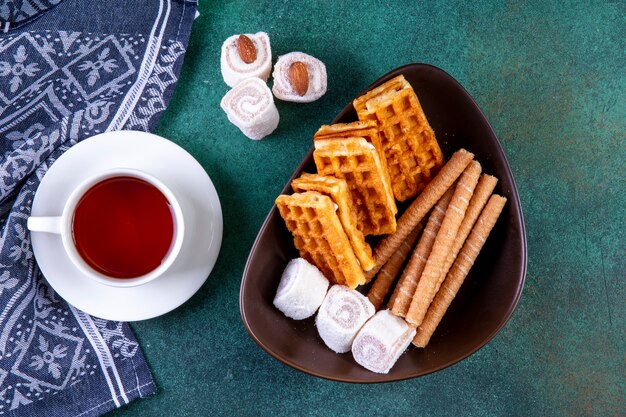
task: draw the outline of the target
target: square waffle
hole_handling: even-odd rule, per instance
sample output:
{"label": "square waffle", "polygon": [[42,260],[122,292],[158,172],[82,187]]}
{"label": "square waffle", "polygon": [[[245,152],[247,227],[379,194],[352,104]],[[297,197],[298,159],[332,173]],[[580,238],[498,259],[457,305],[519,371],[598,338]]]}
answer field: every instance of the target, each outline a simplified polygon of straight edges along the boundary
{"label": "square waffle", "polygon": [[387,182],[391,185],[391,181],[388,171],[385,155],[378,131],[378,123],[373,120],[367,120],[363,121],[358,121],[350,123],[341,123],[330,125],[322,125],[314,135],[314,140],[355,137],[362,137],[374,146],[382,163],[383,168],[383,172]]}
{"label": "square waffle", "polygon": [[390,175],[393,192],[397,200],[403,201],[418,194],[438,171],[444,163],[443,155],[436,139],[435,134],[428,122],[417,97],[413,89],[403,76],[399,75],[353,101],[359,119],[363,121],[368,120],[376,121],[378,124],[380,139]]}
{"label": "square waffle", "polygon": [[290,195],[280,195],[276,200],[277,207],[289,230],[294,237],[294,242],[302,257],[317,266],[320,270],[331,282],[344,285],[353,288],[365,282],[365,277],[335,210],[334,202],[329,197],[313,191]]}
{"label": "square waffle", "polygon": [[367,142],[372,143],[378,152],[380,157],[384,156],[381,143],[378,132],[378,125],[376,121],[372,120],[365,120],[348,123],[339,123],[331,125],[322,125],[314,135],[314,140],[338,138],[357,137],[363,137]]}
{"label": "square waffle", "polygon": [[337,213],[354,251],[357,258],[363,270],[367,271],[373,267],[375,263],[372,253],[371,247],[365,241],[364,235],[357,227],[357,220],[356,211],[353,207],[350,193],[346,181],[332,176],[322,176],[314,174],[303,173],[300,177],[292,181],[292,187],[294,192],[315,191],[330,197],[337,206]]}
{"label": "square waffle", "polygon": [[396,221],[395,216],[397,209],[390,185],[385,179],[381,161],[373,145],[369,143],[362,137],[349,137],[351,138],[315,140],[314,144],[315,148],[313,155],[319,175],[333,176],[346,180],[357,215],[357,223],[364,235],[376,235],[393,233],[396,229]]}

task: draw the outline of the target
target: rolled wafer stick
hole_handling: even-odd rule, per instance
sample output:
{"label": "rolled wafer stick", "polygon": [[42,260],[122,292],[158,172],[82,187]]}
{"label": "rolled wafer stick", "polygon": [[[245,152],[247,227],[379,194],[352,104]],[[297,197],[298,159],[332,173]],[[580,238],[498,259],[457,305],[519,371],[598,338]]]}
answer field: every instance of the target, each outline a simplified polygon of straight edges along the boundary
{"label": "rolled wafer stick", "polygon": [[381,241],[374,250],[374,257],[376,262],[375,267],[366,273],[366,280],[373,277],[389,259],[416,226],[439,200],[447,190],[458,178],[472,160],[474,155],[463,148],[454,153],[448,162],[442,168],[437,175],[425,188],[422,192],[405,211],[398,221],[396,232],[385,237]]}
{"label": "rolled wafer stick", "polygon": [[452,246],[455,237],[462,221],[481,172],[481,165],[476,161],[472,161],[462,174],[457,184],[451,201],[447,208],[446,213],[421,276],[405,318],[408,323],[414,327],[420,326],[430,304],[435,296],[435,289],[438,283],[439,276],[447,258],[448,253]]}
{"label": "rolled wafer stick", "polygon": [[424,319],[418,328],[413,344],[419,347],[426,347],[431,337],[468,274],[485,242],[501,213],[507,198],[493,194],[480,215],[448,274],[435,298],[429,307]]}
{"label": "rolled wafer stick", "polygon": [[425,266],[448,206],[452,198],[454,191],[454,187],[451,187],[437,203],[433,209],[427,223],[421,238],[412,254],[409,262],[403,272],[394,292],[393,300],[390,300],[391,311],[395,314],[401,317],[405,317],[414,293]]}
{"label": "rolled wafer stick", "polygon": [[497,178],[487,174],[483,174],[480,178],[470,201],[463,220],[459,228],[452,247],[449,252],[444,266],[440,275],[438,284],[435,291],[438,291],[449,270],[470,233],[473,226],[490,197],[497,183]]}
{"label": "rolled wafer stick", "polygon": [[413,248],[419,234],[423,228],[423,223],[420,222],[416,228],[409,234],[398,249],[380,271],[376,277],[367,295],[370,300],[377,310],[379,309],[390,288],[401,269],[404,262]]}

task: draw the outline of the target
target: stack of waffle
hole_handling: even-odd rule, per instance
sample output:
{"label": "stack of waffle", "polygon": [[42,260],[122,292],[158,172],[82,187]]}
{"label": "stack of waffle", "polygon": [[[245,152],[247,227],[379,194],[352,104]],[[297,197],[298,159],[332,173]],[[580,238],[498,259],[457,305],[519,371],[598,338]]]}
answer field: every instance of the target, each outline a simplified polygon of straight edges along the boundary
{"label": "stack of waffle", "polygon": [[386,160],[391,180],[391,185],[395,198],[400,201],[413,197],[422,190],[443,165],[444,159],[433,130],[428,122],[417,97],[410,84],[400,75],[354,100],[353,104],[361,121],[376,121],[380,138],[381,157]]}
{"label": "stack of waffle", "polygon": [[291,183],[295,194],[278,196],[276,205],[294,239],[301,256],[316,265],[331,282],[354,288],[367,282],[371,274],[365,273],[375,267],[374,256],[364,236],[390,234],[396,232],[396,200],[403,201],[418,194],[438,171],[444,162],[442,153],[415,93],[403,76],[399,76],[358,98],[353,103],[359,118],[358,122],[322,126],[314,137],[314,158],[318,174],[305,174]]}

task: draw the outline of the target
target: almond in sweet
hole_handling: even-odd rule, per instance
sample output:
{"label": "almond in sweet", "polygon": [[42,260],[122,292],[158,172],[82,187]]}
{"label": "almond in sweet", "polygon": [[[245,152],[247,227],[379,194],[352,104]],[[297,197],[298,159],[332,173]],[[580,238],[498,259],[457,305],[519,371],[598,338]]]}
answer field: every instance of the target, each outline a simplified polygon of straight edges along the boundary
{"label": "almond in sweet", "polygon": [[237,40],[237,49],[239,54],[241,58],[246,64],[250,64],[256,60],[257,54],[256,48],[254,44],[250,38],[245,35],[241,34]]}
{"label": "almond in sweet", "polygon": [[303,62],[299,61],[294,61],[289,68],[288,73],[289,80],[294,91],[300,96],[304,96],[307,92],[309,83],[308,76],[308,71],[306,66]]}

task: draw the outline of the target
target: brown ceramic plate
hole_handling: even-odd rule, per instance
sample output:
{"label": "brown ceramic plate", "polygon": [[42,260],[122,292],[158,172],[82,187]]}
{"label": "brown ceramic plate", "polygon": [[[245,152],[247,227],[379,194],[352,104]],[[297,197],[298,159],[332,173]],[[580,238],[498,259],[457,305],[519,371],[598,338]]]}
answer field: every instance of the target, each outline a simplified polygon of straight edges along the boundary
{"label": "brown ceramic plate", "polygon": [[[502,148],[494,132],[478,106],[458,82],[445,72],[433,66],[421,64],[409,64],[382,76],[362,93],[402,73],[414,88],[447,159],[456,150],[462,147],[474,153],[485,171],[500,178],[495,192],[507,197],[508,201],[502,214],[464,284],[426,348],[409,347],[388,374],[376,374],[361,367],[353,359],[351,354],[337,354],[326,347],[318,335],[313,318],[297,321],[287,318],[273,306],[272,302],[283,270],[289,260],[298,256],[292,238],[275,206],[270,211],[254,243],[245,268],[240,293],[240,307],[243,323],[253,339],[273,357],[298,370],[320,377],[339,381],[365,383],[394,381],[420,376],[445,368],[469,356],[490,341],[509,319],[521,295],[525,277],[527,259],[525,231],[520,201],[512,173]],[[283,193],[291,193],[290,181],[304,172],[315,172],[311,149],[284,188]],[[332,122],[349,122],[357,119],[351,103]]]}

